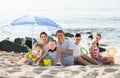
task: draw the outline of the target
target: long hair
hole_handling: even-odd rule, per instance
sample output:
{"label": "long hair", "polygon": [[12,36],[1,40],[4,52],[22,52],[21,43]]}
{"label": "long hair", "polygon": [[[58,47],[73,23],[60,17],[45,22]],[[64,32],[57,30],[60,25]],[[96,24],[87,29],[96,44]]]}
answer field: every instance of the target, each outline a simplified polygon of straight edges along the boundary
{"label": "long hair", "polygon": [[[99,36],[101,38],[102,37],[100,33],[96,33],[95,32],[94,37]],[[98,48],[99,47],[99,43],[97,43]]]}

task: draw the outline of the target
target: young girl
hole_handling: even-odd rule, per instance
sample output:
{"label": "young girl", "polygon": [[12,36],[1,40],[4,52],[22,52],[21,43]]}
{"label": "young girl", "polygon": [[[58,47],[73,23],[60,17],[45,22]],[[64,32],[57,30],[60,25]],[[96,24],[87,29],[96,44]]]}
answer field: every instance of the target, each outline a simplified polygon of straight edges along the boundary
{"label": "young girl", "polygon": [[42,45],[37,43],[36,42],[33,46],[33,50],[32,53],[27,53],[24,57],[24,58],[19,61],[18,64],[27,64],[27,62],[37,63],[38,59],[40,59],[43,54],[42,47]]}
{"label": "young girl", "polygon": [[104,56],[100,55],[99,50],[99,43],[101,39],[102,35],[101,37],[101,34],[97,33],[94,35],[94,38],[92,44],[90,45],[90,49],[89,47],[91,57],[93,58],[100,63],[105,64],[109,64],[113,63],[114,60],[113,57],[108,57],[110,58],[106,57],[102,57]]}
{"label": "young girl", "polygon": [[48,47],[49,45],[49,50],[46,52],[42,58],[43,58],[48,55],[51,57],[52,61],[52,65],[56,66],[58,62],[58,58],[63,66],[64,64],[64,63],[58,48],[56,47],[56,43],[57,44],[55,40],[51,40],[50,42],[49,40]]}

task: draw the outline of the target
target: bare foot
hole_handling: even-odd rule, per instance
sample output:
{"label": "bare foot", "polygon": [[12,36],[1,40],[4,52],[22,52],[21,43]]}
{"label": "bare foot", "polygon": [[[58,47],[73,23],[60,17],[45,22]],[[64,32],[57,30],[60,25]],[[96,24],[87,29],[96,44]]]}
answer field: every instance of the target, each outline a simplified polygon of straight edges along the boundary
{"label": "bare foot", "polygon": [[38,63],[35,65],[39,66],[43,66],[43,63]]}
{"label": "bare foot", "polygon": [[14,61],[10,61],[11,64],[16,64],[18,63]]}

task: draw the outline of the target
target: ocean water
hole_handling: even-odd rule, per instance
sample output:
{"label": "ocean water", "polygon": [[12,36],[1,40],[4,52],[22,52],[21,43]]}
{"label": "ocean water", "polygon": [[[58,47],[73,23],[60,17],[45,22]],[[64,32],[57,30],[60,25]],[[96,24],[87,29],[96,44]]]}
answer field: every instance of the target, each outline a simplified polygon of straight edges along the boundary
{"label": "ocean water", "polygon": [[[90,35],[85,33],[87,32],[91,32],[92,34],[96,32],[97,32],[101,33],[102,37],[101,43],[109,46],[106,47],[107,46],[102,46],[104,47],[107,49],[110,47],[115,47],[117,51],[117,55],[120,55],[120,48],[119,50],[120,44],[120,22],[120,1],[118,0],[111,0],[107,1],[103,0],[97,0],[99,1],[93,0],[90,1],[86,0],[62,0],[58,1],[56,0],[52,0],[47,2],[47,0],[37,0],[39,1],[32,0],[28,1],[30,2],[24,1],[22,0],[18,2],[14,0],[12,0],[12,1],[8,3],[4,2],[0,6],[2,7],[1,9],[2,13],[0,13],[0,27],[1,27],[8,24],[17,18],[26,15],[33,15],[37,16],[50,18],[52,20],[62,27],[64,31],[70,32],[74,34],[74,33],[79,32],[81,33],[84,41],[88,43],[91,41],[87,38]],[[7,34],[0,31],[0,40],[2,40],[8,37],[13,37],[9,33]],[[12,35],[15,36],[17,35]],[[22,30],[21,28],[20,30]]]}

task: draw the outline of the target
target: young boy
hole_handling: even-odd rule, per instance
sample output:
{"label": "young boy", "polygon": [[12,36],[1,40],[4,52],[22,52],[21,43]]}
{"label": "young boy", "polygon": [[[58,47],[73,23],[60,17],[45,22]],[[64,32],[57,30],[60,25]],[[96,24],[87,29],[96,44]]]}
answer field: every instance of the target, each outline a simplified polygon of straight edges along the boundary
{"label": "young boy", "polygon": [[55,40],[51,40],[50,42],[49,40],[48,47],[49,45],[49,50],[44,54],[42,58],[43,58],[48,55],[49,56],[51,57],[52,61],[52,65],[55,66],[57,65],[59,59],[62,65],[64,65],[64,63],[58,48],[56,47],[56,43],[57,44]]}

